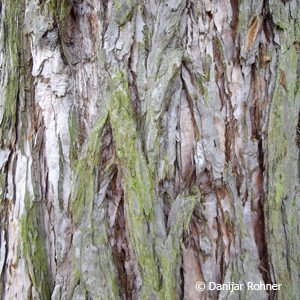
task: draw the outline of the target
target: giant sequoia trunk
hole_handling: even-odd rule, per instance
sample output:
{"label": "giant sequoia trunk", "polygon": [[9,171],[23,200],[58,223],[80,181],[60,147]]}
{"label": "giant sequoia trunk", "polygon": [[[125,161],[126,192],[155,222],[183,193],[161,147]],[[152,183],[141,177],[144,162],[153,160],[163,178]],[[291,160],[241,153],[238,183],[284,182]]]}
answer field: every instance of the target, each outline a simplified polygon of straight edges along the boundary
{"label": "giant sequoia trunk", "polygon": [[[300,80],[300,4],[298,0],[283,1],[277,0],[167,0],[1,0],[0,5],[1,15],[0,142],[0,194],[0,262],[2,299],[266,299],[299,299],[300,248],[299,215]],[[254,291],[244,288],[236,292],[211,290],[197,291],[194,286],[198,281],[221,283],[282,283],[280,291]]]}

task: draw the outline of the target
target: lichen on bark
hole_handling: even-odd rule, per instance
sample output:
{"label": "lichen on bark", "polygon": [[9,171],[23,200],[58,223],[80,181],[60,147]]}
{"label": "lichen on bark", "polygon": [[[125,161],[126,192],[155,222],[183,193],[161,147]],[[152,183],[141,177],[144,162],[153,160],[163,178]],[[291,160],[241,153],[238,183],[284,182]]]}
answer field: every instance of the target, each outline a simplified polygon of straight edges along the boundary
{"label": "lichen on bark", "polygon": [[[300,10],[298,1],[218,1],[170,0],[164,1],[28,0],[24,1],[4,0],[1,5],[0,143],[1,231],[0,250],[1,292],[3,299],[172,299],[297,299],[299,291],[299,135],[299,22]],[[221,283],[250,281],[282,284],[280,291],[196,291],[196,281]]]}

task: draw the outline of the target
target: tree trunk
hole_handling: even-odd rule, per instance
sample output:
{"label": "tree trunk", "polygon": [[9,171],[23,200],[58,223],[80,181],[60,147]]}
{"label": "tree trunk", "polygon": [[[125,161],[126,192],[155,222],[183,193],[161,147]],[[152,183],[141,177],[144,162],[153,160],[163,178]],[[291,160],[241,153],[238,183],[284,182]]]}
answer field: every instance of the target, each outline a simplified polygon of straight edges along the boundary
{"label": "tree trunk", "polygon": [[[185,0],[107,0],[1,0],[1,15],[0,142],[0,201],[0,262],[2,299],[288,299],[299,299],[300,238],[299,233],[300,171],[300,2],[296,0],[285,1]],[[230,282],[244,284],[243,288],[234,292],[209,288],[211,282],[218,284]],[[281,285],[279,290],[252,290],[246,286],[248,282]],[[207,290],[197,291],[196,282],[204,282]]]}

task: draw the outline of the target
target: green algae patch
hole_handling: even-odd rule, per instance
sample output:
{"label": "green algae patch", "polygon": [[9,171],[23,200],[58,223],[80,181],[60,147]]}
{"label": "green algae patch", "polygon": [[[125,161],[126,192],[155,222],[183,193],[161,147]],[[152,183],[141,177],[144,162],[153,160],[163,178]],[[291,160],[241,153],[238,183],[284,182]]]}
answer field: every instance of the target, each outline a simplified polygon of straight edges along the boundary
{"label": "green algae patch", "polygon": [[9,146],[16,139],[15,135],[16,117],[16,109],[18,101],[20,65],[20,57],[22,48],[21,41],[23,16],[24,12],[23,3],[20,1],[8,0],[2,2],[3,15],[2,26],[3,30],[2,41],[1,40],[3,54],[8,58],[1,67],[3,73],[4,79],[3,81],[4,85],[1,89],[3,94],[2,103],[2,107],[0,125],[0,139],[2,145]]}
{"label": "green algae patch", "polygon": [[119,161],[123,180],[124,180],[125,200],[125,212],[129,234],[133,247],[143,275],[144,283],[143,298],[146,298],[149,292],[158,292],[159,288],[159,279],[158,270],[155,263],[155,256],[153,248],[153,237],[155,236],[154,223],[154,196],[153,181],[148,168],[143,152],[142,152],[140,139],[137,135],[136,126],[134,119],[134,114],[131,103],[128,90],[128,84],[125,75],[121,73],[112,78],[112,84],[110,88],[112,92],[110,104],[110,119],[117,156]]}
{"label": "green algae patch", "polygon": [[190,223],[190,219],[196,202],[200,200],[201,196],[197,187],[192,187],[190,193],[186,192],[182,192],[172,203],[172,207],[169,215],[168,226],[169,233],[164,242],[156,236],[154,217],[154,206],[156,202],[155,180],[143,153],[141,145],[141,139],[138,134],[136,128],[136,124],[128,90],[128,84],[125,74],[119,73],[112,79],[110,90],[112,91],[110,105],[110,121],[113,133],[113,138],[116,149],[116,154],[120,166],[125,194],[125,215],[129,233],[129,237],[133,246],[142,274],[144,283],[142,293],[142,299],[149,299],[149,297],[154,297],[162,299],[176,299],[176,291],[175,272],[178,259],[181,251],[180,244],[182,237],[183,231],[187,229]]}
{"label": "green algae patch", "polygon": [[43,242],[43,238],[39,227],[40,223],[38,209],[38,203],[30,199],[27,191],[25,197],[25,202],[26,212],[22,215],[20,225],[21,232],[22,250],[22,256],[25,258],[29,274],[34,288],[39,295],[42,300],[50,299],[50,292],[51,288],[50,275],[47,256],[44,243]]}
{"label": "green algae patch", "polygon": [[[284,54],[280,55],[279,60],[276,87],[273,96],[269,120],[268,131],[268,169],[269,183],[268,200],[266,204],[267,226],[269,232],[270,238],[269,242],[271,261],[274,267],[275,279],[277,283],[282,284],[282,287],[278,293],[280,298],[285,299],[294,299],[298,293],[297,289],[299,285],[298,270],[300,262],[299,250],[300,244],[300,240],[294,223],[299,222],[300,202],[299,191],[297,191],[298,181],[298,169],[297,164],[298,150],[296,142],[296,131],[298,114],[299,110],[300,96],[297,92],[293,78],[297,78],[297,64],[299,64],[299,58],[297,58],[296,48],[293,46]],[[286,257],[283,261],[282,256]]]}
{"label": "green algae patch", "polygon": [[123,26],[125,23],[129,21],[134,11],[134,5],[133,0],[114,0],[113,3],[114,15],[114,19],[119,26]]}
{"label": "green algae patch", "polygon": [[183,232],[188,230],[192,213],[193,213],[196,202],[201,202],[201,197],[199,189],[197,186],[192,186],[190,193],[183,192],[177,196],[176,200],[172,204],[168,220],[168,225],[169,233],[163,247],[159,248],[158,256],[163,280],[161,291],[160,290],[161,299],[176,299],[176,286],[177,284],[175,276],[176,262],[181,251],[180,243],[181,243]]}
{"label": "green algae patch", "polygon": [[[104,217],[107,213],[106,209],[105,194],[100,202],[97,192],[98,175],[100,163],[101,153],[105,144],[102,139],[107,132],[108,122],[108,111],[104,108],[102,117],[98,121],[89,137],[87,144],[84,145],[80,156],[77,162],[73,166],[74,180],[73,184],[71,206],[73,219],[74,231],[72,250],[72,263],[73,267],[71,277],[71,287],[69,293],[70,298],[80,297],[87,294],[91,295],[95,299],[118,299],[118,292],[116,282],[116,273],[114,266],[108,239],[108,234],[107,221]],[[113,157],[106,165],[101,176],[100,184],[109,183],[114,173]]]}
{"label": "green algae patch", "polygon": [[81,151],[81,148],[80,143],[83,139],[81,135],[80,126],[80,122],[78,113],[74,110],[73,109],[70,113],[68,120],[68,128],[70,139],[70,146],[69,155],[71,167],[72,169],[76,169],[76,165],[78,160],[78,155]]}
{"label": "green algae patch", "polygon": [[99,165],[101,147],[100,143],[102,134],[107,118],[107,112],[98,122],[90,136],[89,142],[86,147],[83,151],[82,157],[80,158],[76,167],[76,172],[75,176],[76,180],[74,186],[73,192],[72,203],[73,222],[76,226],[80,221],[81,214],[84,207],[89,207],[93,205],[94,193],[94,171],[95,167]]}
{"label": "green algae patch", "polygon": [[52,15],[55,19],[60,28],[60,32],[64,32],[64,27],[66,23],[67,18],[70,13],[71,9],[71,4],[72,4],[70,0],[40,0],[39,5],[39,10],[44,14]]}

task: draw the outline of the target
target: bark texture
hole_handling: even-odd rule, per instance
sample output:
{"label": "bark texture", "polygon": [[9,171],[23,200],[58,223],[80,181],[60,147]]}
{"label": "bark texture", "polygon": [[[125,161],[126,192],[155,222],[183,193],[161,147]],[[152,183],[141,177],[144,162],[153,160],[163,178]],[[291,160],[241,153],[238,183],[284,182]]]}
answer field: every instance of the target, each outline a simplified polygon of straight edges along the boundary
{"label": "bark texture", "polygon": [[[299,215],[300,201],[300,4],[298,0],[283,1],[277,0],[194,0],[1,0],[0,5],[1,16],[0,91],[0,217],[0,290],[3,299],[299,299],[300,231]],[[233,282],[282,283],[281,291],[196,291],[195,285],[197,281],[223,283]]]}

